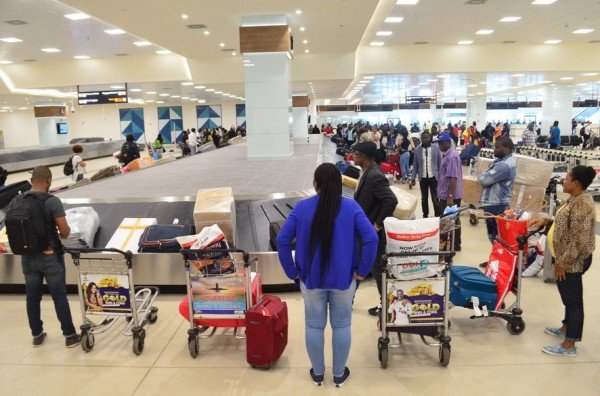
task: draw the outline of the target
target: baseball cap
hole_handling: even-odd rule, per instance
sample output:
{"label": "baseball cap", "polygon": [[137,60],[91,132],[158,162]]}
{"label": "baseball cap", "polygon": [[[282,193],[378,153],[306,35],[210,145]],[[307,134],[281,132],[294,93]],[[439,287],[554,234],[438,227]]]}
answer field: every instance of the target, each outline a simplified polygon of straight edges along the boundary
{"label": "baseball cap", "polygon": [[451,141],[451,137],[449,133],[445,132],[444,132],[439,135],[437,140],[440,141],[445,141],[449,142]]}
{"label": "baseball cap", "polygon": [[366,141],[368,142],[363,142],[358,144],[354,147],[354,151],[363,153],[368,156],[371,157],[375,157],[377,151],[377,147],[375,143],[370,141]]}

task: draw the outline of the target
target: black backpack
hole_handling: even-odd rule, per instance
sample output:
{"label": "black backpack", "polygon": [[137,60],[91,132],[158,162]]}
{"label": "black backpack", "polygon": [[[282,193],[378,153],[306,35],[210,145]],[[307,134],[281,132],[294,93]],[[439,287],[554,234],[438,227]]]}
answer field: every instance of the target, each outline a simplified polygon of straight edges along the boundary
{"label": "black backpack", "polygon": [[74,172],[73,161],[74,156],[73,156],[64,164],[63,168],[63,172],[65,176],[69,176],[73,175]]}
{"label": "black backpack", "polygon": [[33,194],[21,194],[15,198],[12,204],[6,214],[5,221],[6,231],[12,253],[18,255],[29,255],[40,254],[49,247],[50,243],[45,211],[45,202],[53,196],[47,193],[40,197]]}

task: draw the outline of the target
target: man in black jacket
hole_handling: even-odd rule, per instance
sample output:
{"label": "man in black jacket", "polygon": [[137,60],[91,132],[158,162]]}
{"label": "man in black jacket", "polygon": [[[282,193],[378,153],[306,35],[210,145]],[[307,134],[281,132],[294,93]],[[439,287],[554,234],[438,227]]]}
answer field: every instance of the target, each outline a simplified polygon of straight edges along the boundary
{"label": "man in black jacket", "polygon": [[[385,218],[391,217],[398,203],[397,198],[390,188],[389,182],[378,165],[373,161],[377,151],[377,147],[374,142],[369,141],[357,144],[354,149],[355,153],[355,164],[359,166],[363,169],[354,197],[356,201],[361,207],[374,227],[379,237],[379,245],[376,259],[371,271],[375,278],[380,297],[382,292],[382,273],[384,266],[381,257],[385,253],[386,239],[383,222]],[[379,307],[369,308],[369,313],[374,316],[379,315]]]}

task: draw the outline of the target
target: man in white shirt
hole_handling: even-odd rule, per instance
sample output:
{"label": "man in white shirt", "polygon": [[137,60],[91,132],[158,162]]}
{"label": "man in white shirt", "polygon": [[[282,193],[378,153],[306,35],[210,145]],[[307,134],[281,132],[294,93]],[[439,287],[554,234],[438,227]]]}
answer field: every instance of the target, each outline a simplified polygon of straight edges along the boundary
{"label": "man in white shirt", "polygon": [[74,154],[71,160],[73,168],[73,173],[71,176],[73,181],[77,182],[83,179],[84,177],[86,165],[82,158],[83,147],[80,145],[74,145],[73,150]]}
{"label": "man in white shirt", "polygon": [[394,303],[392,303],[388,309],[388,313],[395,313],[394,325],[406,325],[410,323],[409,319],[412,312],[412,307],[410,301],[404,297],[403,290],[398,290],[395,299]]}
{"label": "man in white shirt", "polygon": [[431,135],[427,132],[421,133],[421,144],[414,150],[414,158],[410,185],[411,189],[415,184],[415,180],[418,179],[420,185],[422,209],[423,213],[423,219],[429,216],[429,194],[430,192],[434,210],[435,217],[440,215],[439,205],[437,195],[438,173],[441,162],[441,152],[437,144],[431,144]]}
{"label": "man in white shirt", "polygon": [[198,136],[195,128],[192,128],[192,129],[188,136],[188,145],[190,149],[191,155],[195,155],[197,152],[198,140]]}

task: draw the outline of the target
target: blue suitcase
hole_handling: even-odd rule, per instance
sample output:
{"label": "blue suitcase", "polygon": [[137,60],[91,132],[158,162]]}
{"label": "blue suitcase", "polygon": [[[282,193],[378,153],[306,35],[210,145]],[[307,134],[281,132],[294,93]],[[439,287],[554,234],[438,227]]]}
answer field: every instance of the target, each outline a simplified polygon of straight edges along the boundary
{"label": "blue suitcase", "polygon": [[475,296],[479,298],[479,307],[487,306],[491,311],[495,308],[497,300],[497,289],[495,281],[487,277],[477,268],[466,266],[452,266],[450,278],[450,302],[456,306],[472,308],[471,297]]}
{"label": "blue suitcase", "polygon": [[146,228],[140,238],[139,243],[139,252],[148,253],[178,253],[182,248],[175,238],[183,236],[193,235],[192,229],[192,225],[186,224],[172,224],[170,225],[153,225]]}

